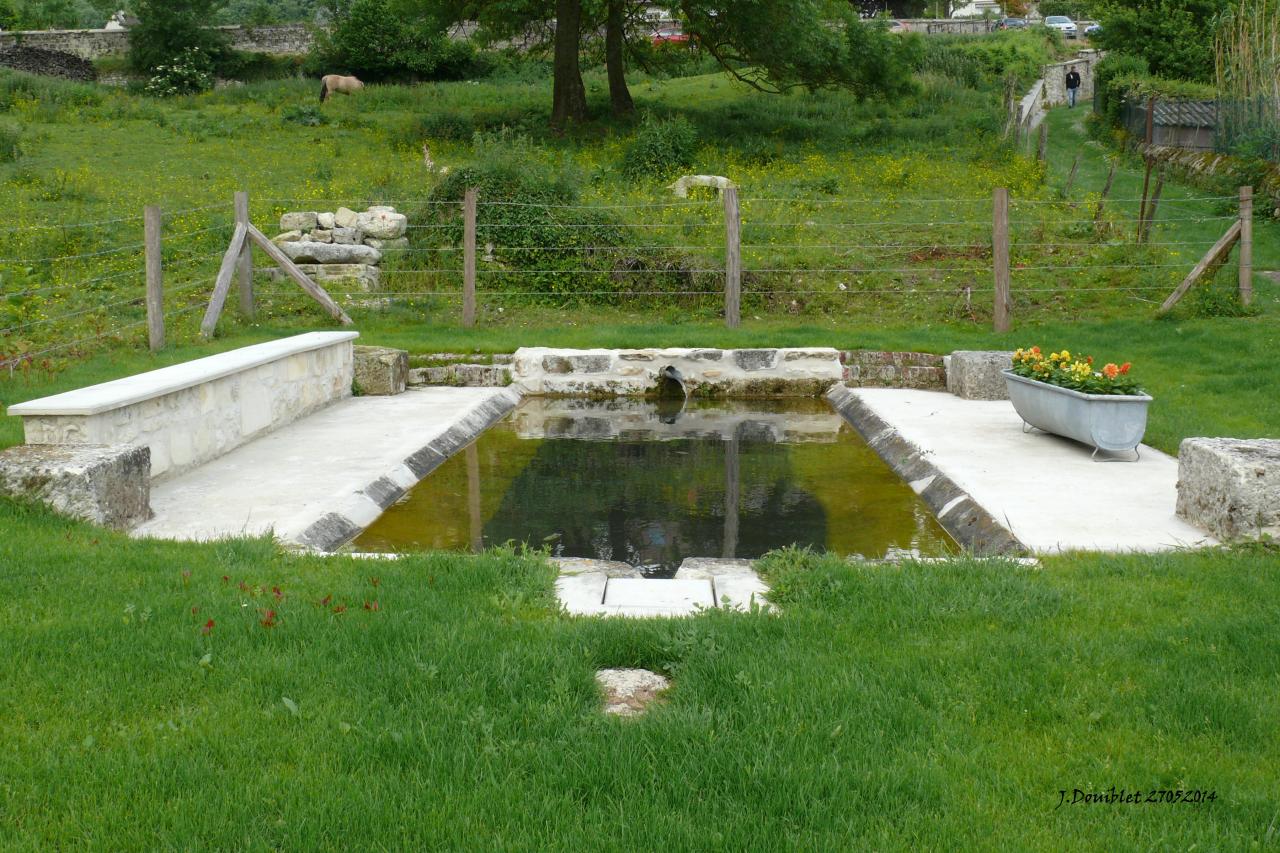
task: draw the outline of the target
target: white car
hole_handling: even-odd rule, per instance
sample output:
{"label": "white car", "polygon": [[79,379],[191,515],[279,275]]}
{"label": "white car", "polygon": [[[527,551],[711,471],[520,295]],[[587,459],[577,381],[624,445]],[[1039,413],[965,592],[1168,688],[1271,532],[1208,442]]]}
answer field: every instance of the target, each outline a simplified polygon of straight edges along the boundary
{"label": "white car", "polygon": [[1043,20],[1046,27],[1060,31],[1065,38],[1072,39],[1078,38],[1078,32],[1076,24],[1068,17],[1064,16],[1048,16]]}

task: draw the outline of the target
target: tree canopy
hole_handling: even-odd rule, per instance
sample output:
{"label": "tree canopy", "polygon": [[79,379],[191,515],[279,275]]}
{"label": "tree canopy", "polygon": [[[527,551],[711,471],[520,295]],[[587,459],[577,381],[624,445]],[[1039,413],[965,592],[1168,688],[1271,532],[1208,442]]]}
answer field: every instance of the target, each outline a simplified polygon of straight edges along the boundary
{"label": "tree canopy", "polygon": [[1103,30],[1096,40],[1102,48],[1145,58],[1152,73],[1157,76],[1211,83],[1215,74],[1214,38],[1220,16],[1230,4],[1229,0],[1102,0],[1097,10]]}

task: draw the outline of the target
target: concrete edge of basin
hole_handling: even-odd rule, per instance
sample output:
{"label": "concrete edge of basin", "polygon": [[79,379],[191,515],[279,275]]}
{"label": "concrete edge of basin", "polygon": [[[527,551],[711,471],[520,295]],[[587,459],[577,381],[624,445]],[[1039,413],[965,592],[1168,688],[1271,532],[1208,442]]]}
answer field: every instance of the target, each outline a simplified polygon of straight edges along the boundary
{"label": "concrete edge of basin", "polygon": [[940,523],[962,548],[978,556],[1026,556],[1030,551],[1011,532],[946,475],[939,470],[922,450],[903,436],[870,408],[854,391],[842,383],[830,388],[825,396],[830,405],[866,440],[868,444],[928,505]]}
{"label": "concrete edge of basin", "polygon": [[368,485],[325,513],[295,536],[289,537],[287,544],[301,546],[311,551],[333,552],[359,535],[387,509],[459,450],[465,447],[517,407],[523,396],[522,391],[509,386],[469,411],[465,416],[401,462],[393,470],[372,473]]}

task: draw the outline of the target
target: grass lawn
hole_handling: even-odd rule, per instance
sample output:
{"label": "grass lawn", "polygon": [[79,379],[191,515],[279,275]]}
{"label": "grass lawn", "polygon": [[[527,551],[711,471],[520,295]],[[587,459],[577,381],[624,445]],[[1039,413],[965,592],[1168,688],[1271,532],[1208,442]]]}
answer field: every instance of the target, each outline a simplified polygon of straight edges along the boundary
{"label": "grass lawn", "polygon": [[[1276,824],[1280,648],[1280,557],[1248,552],[1131,557],[1065,556],[1034,570],[1007,564],[864,567],[783,551],[765,566],[783,607],[780,615],[714,613],[687,620],[605,621],[556,615],[551,570],[538,559],[501,551],[477,557],[440,554],[387,562],[289,556],[258,540],[199,545],[136,542],[0,500],[0,645],[0,821],[6,848],[547,849],[1184,849],[1262,849],[1275,842]],[[591,674],[611,666],[648,666],[675,678],[668,702],[637,722],[602,718]],[[1059,791],[1111,789],[1213,791],[1203,804],[1059,805]]]}

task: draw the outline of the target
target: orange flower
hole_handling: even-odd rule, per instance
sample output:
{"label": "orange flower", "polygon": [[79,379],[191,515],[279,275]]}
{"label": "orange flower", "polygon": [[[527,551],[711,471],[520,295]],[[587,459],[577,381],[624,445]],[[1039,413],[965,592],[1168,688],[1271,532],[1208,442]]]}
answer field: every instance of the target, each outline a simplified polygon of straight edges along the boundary
{"label": "orange flower", "polygon": [[1113,363],[1108,363],[1103,367],[1102,372],[1104,376],[1108,379],[1114,380],[1121,372],[1119,367]]}
{"label": "orange flower", "polygon": [[1119,371],[1120,375],[1128,374],[1131,368],[1131,363],[1127,362],[1120,366]]}

